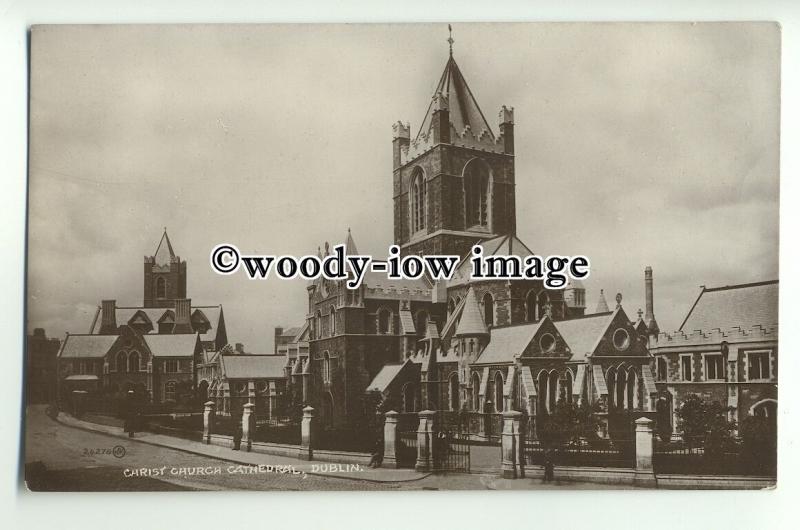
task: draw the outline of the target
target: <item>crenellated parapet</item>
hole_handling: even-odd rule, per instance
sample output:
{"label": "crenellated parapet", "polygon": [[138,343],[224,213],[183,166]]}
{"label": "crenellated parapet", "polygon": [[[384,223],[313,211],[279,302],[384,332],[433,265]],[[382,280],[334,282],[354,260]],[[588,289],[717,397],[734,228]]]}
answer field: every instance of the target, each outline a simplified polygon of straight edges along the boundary
{"label": "crenellated parapet", "polygon": [[[513,107],[502,106],[499,115],[500,135],[495,137],[492,131],[486,128],[476,131],[468,124],[458,131],[451,121],[449,130],[450,145],[481,151],[502,154],[513,154],[513,136],[514,112]],[[398,121],[393,126],[393,139],[400,141],[400,156],[399,165],[404,165],[416,159],[429,151],[438,144],[434,138],[434,129],[432,125],[427,131],[421,131],[414,140],[410,140],[410,124]],[[435,111],[447,111],[449,107],[448,99],[445,95],[437,94],[433,101],[433,107]]]}
{"label": "crenellated parapet", "polygon": [[718,344],[722,342],[733,343],[751,341],[766,341],[778,339],[778,324],[766,326],[757,325],[747,328],[735,327],[723,330],[719,328],[714,328],[710,330],[695,330],[689,333],[683,331],[661,332],[656,337],[656,348],[668,346],[680,346],[685,345],[689,346]]}

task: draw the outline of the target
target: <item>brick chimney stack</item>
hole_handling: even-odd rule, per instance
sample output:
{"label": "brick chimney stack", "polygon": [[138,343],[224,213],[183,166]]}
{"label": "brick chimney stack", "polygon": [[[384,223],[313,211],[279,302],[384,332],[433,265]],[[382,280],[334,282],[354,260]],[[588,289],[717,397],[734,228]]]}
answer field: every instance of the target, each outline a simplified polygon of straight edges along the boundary
{"label": "brick chimney stack", "polygon": [[116,300],[103,300],[101,312],[102,312],[101,321],[100,334],[113,334],[117,333],[116,312]]}
{"label": "brick chimney stack", "polygon": [[645,280],[646,298],[645,315],[644,320],[650,334],[657,334],[659,330],[654,314],[653,276],[653,272],[651,267],[647,266],[645,270]]}

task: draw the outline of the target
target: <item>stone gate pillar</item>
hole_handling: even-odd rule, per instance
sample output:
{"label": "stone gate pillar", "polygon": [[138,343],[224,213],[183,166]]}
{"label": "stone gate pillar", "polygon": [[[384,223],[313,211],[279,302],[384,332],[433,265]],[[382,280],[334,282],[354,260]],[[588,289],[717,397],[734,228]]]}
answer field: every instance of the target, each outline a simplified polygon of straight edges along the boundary
{"label": "stone gate pillar", "polygon": [[425,472],[431,470],[433,466],[432,458],[433,444],[435,439],[434,420],[435,412],[431,410],[419,411],[419,424],[417,434],[417,448],[418,452],[415,470]]}
{"label": "stone gate pillar", "polygon": [[301,444],[298,458],[305,460],[313,460],[313,441],[315,409],[309,406],[308,406],[303,409],[303,417],[301,423]]}
{"label": "stone gate pillar", "polygon": [[518,456],[521,445],[521,441],[520,424],[522,413],[514,410],[503,412],[503,428],[501,440],[502,450],[502,461],[501,466],[503,478],[513,479],[517,478],[517,466],[519,462]]}
{"label": "stone gate pillar", "polygon": [[213,434],[215,421],[215,405],[214,401],[209,401],[204,404],[204,410],[203,419],[204,423],[203,438],[203,443],[210,444],[211,435]]}
{"label": "stone gate pillar", "polygon": [[384,427],[383,431],[384,442],[383,461],[382,466],[389,468],[397,468],[397,446],[398,424],[398,412],[392,410],[385,413]]}
{"label": "stone gate pillar", "polygon": [[657,487],[657,483],[653,467],[654,439],[653,426],[652,428],[653,421],[647,418],[643,417],[635,420],[635,457],[636,457],[634,482],[636,486],[653,488]]}
{"label": "stone gate pillar", "polygon": [[255,417],[254,413],[255,403],[247,403],[243,405],[242,420],[242,434],[240,450],[251,451],[252,447],[253,436],[255,433]]}

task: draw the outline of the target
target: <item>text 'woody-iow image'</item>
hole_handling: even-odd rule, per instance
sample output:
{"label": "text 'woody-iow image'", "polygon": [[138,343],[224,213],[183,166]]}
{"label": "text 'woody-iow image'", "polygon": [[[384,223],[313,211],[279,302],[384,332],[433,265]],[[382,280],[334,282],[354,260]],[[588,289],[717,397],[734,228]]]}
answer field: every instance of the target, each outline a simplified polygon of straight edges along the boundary
{"label": "text 'woody-iow image'", "polygon": [[617,489],[762,489],[776,486],[777,447],[780,28],[776,23],[673,23],[544,23],[33,26],[30,38],[30,123],[24,460],[26,485],[31,491]]}

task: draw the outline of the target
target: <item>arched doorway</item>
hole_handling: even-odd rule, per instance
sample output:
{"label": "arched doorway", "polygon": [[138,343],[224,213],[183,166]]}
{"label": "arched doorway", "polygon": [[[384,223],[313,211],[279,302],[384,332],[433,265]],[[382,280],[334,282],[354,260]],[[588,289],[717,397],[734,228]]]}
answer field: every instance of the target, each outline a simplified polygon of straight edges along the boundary
{"label": "arched doorway", "polygon": [[200,406],[207,402],[208,398],[208,393],[209,383],[207,380],[203,380],[198,384],[197,396]]}

